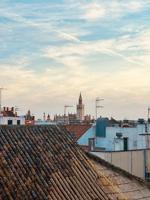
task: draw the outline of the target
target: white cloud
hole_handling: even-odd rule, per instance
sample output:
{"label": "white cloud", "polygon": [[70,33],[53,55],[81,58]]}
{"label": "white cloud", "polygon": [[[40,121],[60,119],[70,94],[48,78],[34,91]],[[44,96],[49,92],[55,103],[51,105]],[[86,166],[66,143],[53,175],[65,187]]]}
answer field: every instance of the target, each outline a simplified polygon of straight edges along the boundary
{"label": "white cloud", "polygon": [[[133,37],[128,35],[114,39],[108,40],[104,40],[84,42],[81,41],[76,37],[75,41],[78,43],[74,43],[62,46],[56,47],[50,47],[45,50],[44,56],[49,57],[54,59],[58,62],[69,65],[69,61],[67,64],[65,61],[75,58],[73,63],[76,63],[76,60],[80,58],[81,60],[85,59],[89,56],[100,54],[105,54],[109,56],[113,56],[121,58],[124,62],[128,62],[134,64],[135,66],[138,65],[145,66],[145,67],[150,64],[149,62],[148,64],[147,54],[150,54],[150,33],[149,29],[144,31],[140,32]],[[141,51],[143,55],[138,55],[141,54]],[[145,61],[144,59],[145,56]]]}
{"label": "white cloud", "polygon": [[[115,0],[110,2],[110,0],[102,1],[97,0],[88,2],[86,1],[67,0],[65,4],[53,4],[56,9],[54,12],[52,4],[23,4],[18,4],[13,7],[3,4],[0,15],[9,19],[9,23],[0,27],[4,34],[8,34],[7,29],[10,33],[8,40],[3,41],[6,50],[13,48],[16,50],[14,46],[18,41],[13,42],[18,36],[22,45],[23,51],[12,55],[7,58],[7,64],[0,63],[1,74],[0,75],[0,85],[9,88],[5,98],[6,102],[16,103],[28,109],[29,107],[35,110],[35,112],[42,112],[47,109],[53,113],[62,110],[65,103],[75,103],[79,91],[83,91],[89,99],[93,101],[98,94],[109,100],[108,108],[117,115],[121,112],[116,108],[125,103],[129,102],[133,104],[144,106],[150,101],[149,88],[150,83],[149,78],[150,73],[149,68],[150,63],[149,59],[150,49],[150,31],[142,26],[135,31],[136,34],[131,34],[137,25],[129,27],[126,35],[118,37],[112,35],[111,39],[101,39],[97,40],[93,37],[97,34],[96,26],[104,20],[104,29],[110,31],[106,21],[108,20],[113,23],[113,20],[129,14],[129,13],[140,12],[148,6],[148,1],[142,1],[138,0],[130,1],[121,1]],[[39,43],[39,51],[34,47],[35,52],[34,59],[42,58],[44,63],[47,59],[55,61],[40,72],[33,69],[32,63],[33,55],[29,48],[23,53],[24,49],[30,42],[32,47],[34,38],[37,38],[36,42]],[[16,35],[16,29],[20,30],[23,26],[29,35],[35,30],[28,43],[19,32],[20,35]],[[87,36],[90,32],[93,36],[92,39],[88,36],[86,41],[82,41],[82,36]],[[108,67],[103,61],[103,57],[108,57]],[[97,59],[98,63],[91,64],[91,59]],[[126,31],[123,32],[122,25],[119,25],[123,35]],[[94,22],[94,28],[90,30]],[[124,115],[124,109],[120,115]],[[90,113],[95,109],[92,107]],[[84,23],[81,19],[85,19]],[[28,50],[28,55],[26,52]]]}
{"label": "white cloud", "polygon": [[103,18],[105,16],[106,12],[105,8],[100,4],[96,3],[89,3],[91,4],[86,4],[81,7],[82,10],[85,11],[83,18],[90,21],[97,21],[99,19]]}

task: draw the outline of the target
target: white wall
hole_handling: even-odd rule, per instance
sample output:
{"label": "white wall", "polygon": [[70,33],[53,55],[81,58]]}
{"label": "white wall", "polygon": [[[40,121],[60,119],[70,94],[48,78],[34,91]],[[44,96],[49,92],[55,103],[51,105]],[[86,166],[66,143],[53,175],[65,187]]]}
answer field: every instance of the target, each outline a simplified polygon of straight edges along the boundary
{"label": "white wall", "polygon": [[[95,126],[93,126],[83,135],[79,138],[78,143],[80,145],[88,145],[88,139],[91,138],[95,138],[95,147],[102,148],[106,148],[104,149],[108,151],[123,150],[123,140],[117,141],[116,140],[115,138],[117,138],[116,135],[117,132],[121,132],[123,136],[128,138],[128,148],[129,150],[140,149],[144,149],[146,145],[145,142],[145,136],[141,136],[140,134],[143,134],[145,131],[145,125],[139,124],[135,127],[131,128],[111,127],[107,127],[106,130],[106,137],[95,137]],[[149,126],[149,133],[150,131],[150,124]]]}
{"label": "white wall", "polygon": [[145,132],[145,126],[143,125],[137,125],[136,127],[130,128],[112,127],[107,127],[106,130],[106,136],[105,138],[99,137],[96,138],[96,147],[102,147],[109,151],[114,151],[116,149],[116,145],[119,147],[120,145],[120,149],[117,150],[123,150],[123,146],[122,142],[123,142],[121,138],[120,143],[121,144],[116,144],[116,140],[114,139],[117,138],[116,135],[117,132],[121,132],[122,134],[122,138],[127,137],[128,139],[128,148],[129,150],[136,149],[140,149],[145,148],[145,137],[138,134],[141,134]]}
{"label": "white wall", "polygon": [[6,117],[0,116],[0,125],[8,125],[8,120],[12,120],[13,121],[13,125],[17,125],[17,120],[20,120],[20,125],[25,125],[25,117]]}
{"label": "white wall", "polygon": [[90,145],[89,144],[89,138],[94,138],[95,136],[95,126],[94,126],[90,128],[78,139],[80,140],[77,141],[79,145],[86,146]]}
{"label": "white wall", "polygon": [[147,167],[147,169],[150,169],[150,164],[149,160],[150,156],[150,150],[147,150],[147,161],[145,161],[145,151],[143,150],[137,150],[135,151],[117,152],[91,152],[91,154],[92,154],[103,159],[108,162],[132,174],[143,179],[145,179],[145,164]]}

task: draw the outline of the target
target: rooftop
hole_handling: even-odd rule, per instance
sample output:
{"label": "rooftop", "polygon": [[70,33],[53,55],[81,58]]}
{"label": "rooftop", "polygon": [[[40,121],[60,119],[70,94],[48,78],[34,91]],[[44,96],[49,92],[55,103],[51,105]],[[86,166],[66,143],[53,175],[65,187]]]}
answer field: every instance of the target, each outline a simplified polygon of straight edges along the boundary
{"label": "rooftop", "polygon": [[101,187],[105,189],[104,190],[105,192],[107,188],[106,185],[111,186],[115,189],[116,187],[116,193],[123,195],[126,198],[124,199],[133,200],[149,200],[150,198],[150,183],[145,181],[144,180],[132,175],[129,173],[105,161],[104,160],[93,155],[88,153],[88,156],[92,163],[95,169],[98,173],[100,178]]}
{"label": "rooftop", "polygon": [[77,140],[90,128],[91,128],[92,125],[88,124],[87,125],[85,124],[73,124],[75,125],[71,124],[69,125],[67,125],[65,126],[68,131],[75,137],[75,140]]}
{"label": "rooftop", "polygon": [[85,154],[74,142],[72,138],[65,129],[52,125],[48,126],[32,126],[28,127],[22,126],[11,126],[13,127],[4,126],[0,127],[0,178],[0,199],[11,200],[23,199],[54,200],[96,200],[100,199],[105,200],[111,199],[109,197],[100,186],[98,176],[96,172],[90,164]]}
{"label": "rooftop", "polygon": [[[150,192],[149,188],[146,184],[139,181],[134,177],[130,176],[126,179],[126,172],[119,173],[116,169],[109,165],[105,165],[101,160],[94,157],[88,157],[78,145],[74,141],[71,135],[67,132],[65,128],[53,125],[46,125],[44,126],[0,126],[0,199],[5,200],[29,200],[33,199],[42,200],[105,200],[146,199],[150,199]],[[127,188],[132,191],[134,196],[138,198],[126,198],[126,192]],[[139,199],[139,192],[144,193]],[[131,188],[130,186],[135,186],[136,186]]]}

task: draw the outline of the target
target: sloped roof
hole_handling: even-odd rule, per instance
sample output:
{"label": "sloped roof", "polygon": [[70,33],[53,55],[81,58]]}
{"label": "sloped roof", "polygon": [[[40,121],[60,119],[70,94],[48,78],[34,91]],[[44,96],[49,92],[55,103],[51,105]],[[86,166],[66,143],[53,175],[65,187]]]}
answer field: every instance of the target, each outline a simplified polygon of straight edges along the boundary
{"label": "sloped roof", "polygon": [[91,128],[92,125],[88,124],[82,124],[84,125],[80,124],[74,124],[76,125],[70,124],[72,125],[67,125],[65,126],[68,131],[72,134],[74,135],[75,139],[76,140],[77,140],[90,128]]}
{"label": "sloped roof", "polygon": [[106,182],[106,179],[109,179],[109,185],[115,187],[117,187],[117,192],[123,195],[124,195],[124,199],[129,200],[149,200],[150,198],[150,183],[143,180],[115,166],[96,156],[92,154],[88,153],[87,154],[91,161],[96,171],[97,171],[100,176],[100,182],[102,189],[103,187],[105,192],[107,188],[103,186]]}
{"label": "sloped roof", "polygon": [[[76,145],[74,143],[70,135],[62,128],[52,125],[48,126],[34,126],[28,127],[24,126],[0,127],[0,199],[5,200],[30,200],[34,199],[41,200],[100,200],[117,199],[115,198],[109,198],[109,196],[100,185],[98,176],[96,172],[90,164],[84,152]],[[110,191],[109,188],[106,189]]]}

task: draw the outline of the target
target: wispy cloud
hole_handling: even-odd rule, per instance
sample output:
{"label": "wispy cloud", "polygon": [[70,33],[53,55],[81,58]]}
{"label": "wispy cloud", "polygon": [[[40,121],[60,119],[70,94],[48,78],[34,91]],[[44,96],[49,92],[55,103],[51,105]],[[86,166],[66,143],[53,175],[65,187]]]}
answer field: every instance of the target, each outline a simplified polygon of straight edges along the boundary
{"label": "wispy cloud", "polygon": [[[150,82],[149,77],[150,72],[149,69],[150,63],[149,59],[150,51],[150,40],[149,11],[150,4],[149,0],[132,0],[122,1],[116,0],[112,1],[108,0],[104,1],[98,0],[86,1],[66,0],[60,3],[60,1],[55,2],[49,1],[39,3],[30,1],[30,3],[7,0],[0,3],[0,40],[1,44],[0,55],[0,69],[2,73],[0,75],[0,85],[9,88],[4,97],[4,102],[9,103],[17,104],[27,109],[32,106],[33,111],[39,113],[48,110],[53,113],[63,111],[63,106],[67,103],[76,104],[76,98],[80,90],[88,97],[86,102],[89,106],[89,112],[93,113],[93,103],[96,95],[100,95],[106,99],[105,114],[120,116],[126,115],[132,116],[130,104],[126,102],[130,102],[135,112],[139,104],[142,109],[137,111],[141,113],[150,100],[149,89]],[[121,108],[124,104],[126,108],[122,108],[122,114],[117,107]],[[127,107],[130,108],[127,113]]]}

